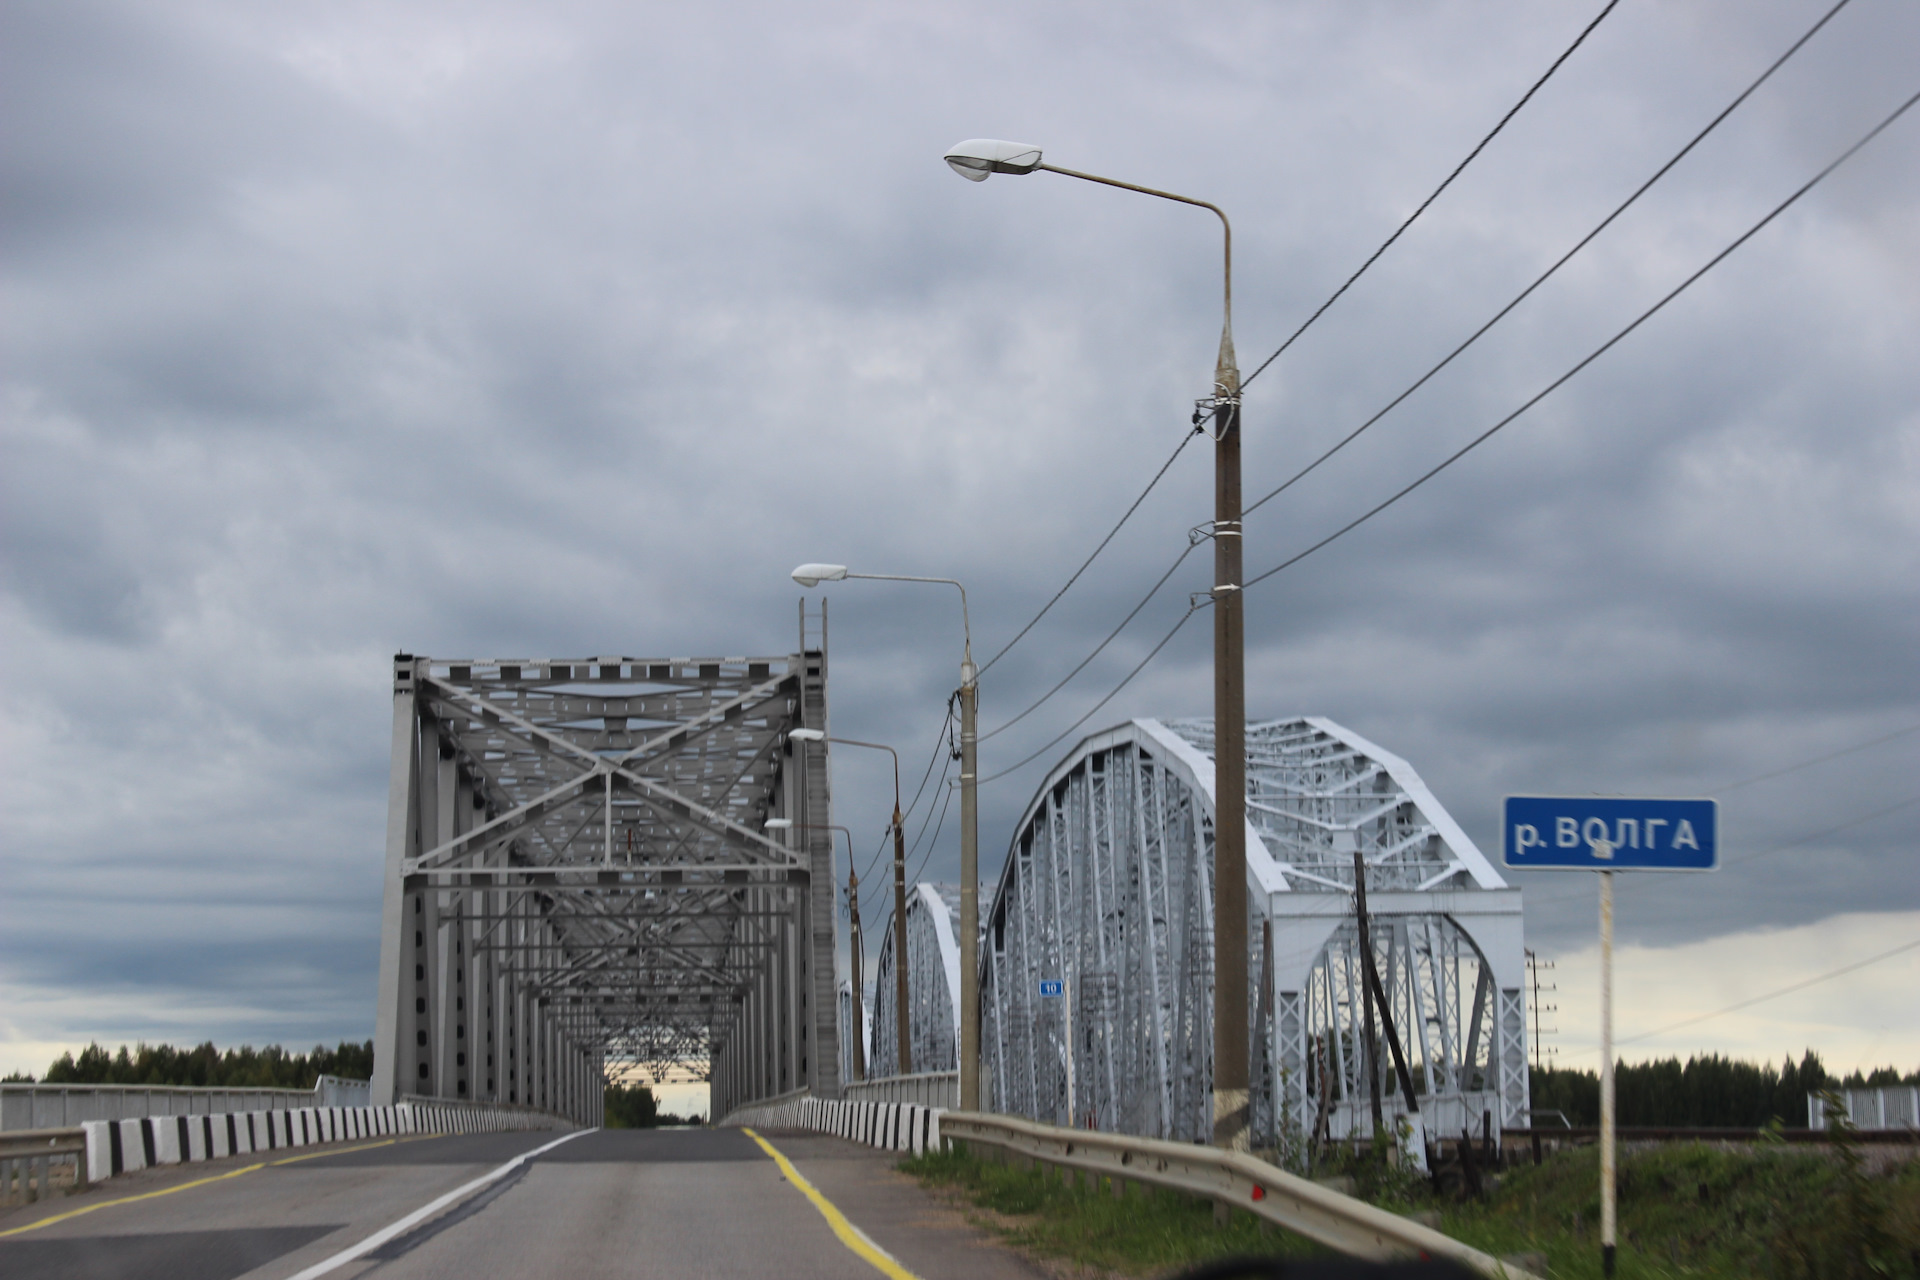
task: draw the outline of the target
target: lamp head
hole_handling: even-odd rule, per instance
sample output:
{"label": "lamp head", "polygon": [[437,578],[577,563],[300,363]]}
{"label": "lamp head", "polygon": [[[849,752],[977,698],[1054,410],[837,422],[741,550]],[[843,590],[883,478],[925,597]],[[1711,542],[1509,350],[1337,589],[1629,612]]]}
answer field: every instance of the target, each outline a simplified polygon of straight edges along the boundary
{"label": "lamp head", "polygon": [[848,568],[843,565],[809,563],[798,566],[791,575],[794,580],[804,587],[811,588],[823,581],[842,581],[848,576]]}
{"label": "lamp head", "polygon": [[1040,165],[1042,157],[1041,149],[1031,145],[993,139],[971,139],[956,144],[948,149],[944,160],[961,176],[975,182],[983,181],[993,173],[1012,174],[1028,174]]}
{"label": "lamp head", "polygon": [[780,818],[767,819],[764,825],[766,830],[788,830],[794,825],[790,819]]}
{"label": "lamp head", "polygon": [[817,729],[799,728],[788,731],[788,738],[793,741],[810,742],[823,741],[827,735],[822,731]]}

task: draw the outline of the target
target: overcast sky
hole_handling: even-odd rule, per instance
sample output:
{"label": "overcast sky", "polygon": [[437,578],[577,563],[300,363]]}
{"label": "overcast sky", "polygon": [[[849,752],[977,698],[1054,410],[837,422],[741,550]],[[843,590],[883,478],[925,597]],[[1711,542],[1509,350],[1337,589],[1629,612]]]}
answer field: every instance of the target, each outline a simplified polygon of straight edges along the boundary
{"label": "overcast sky", "polygon": [[[87,1039],[307,1043],[371,1036],[390,715],[390,656],[744,655],[794,648],[798,561],[965,579],[983,660],[1045,602],[1181,441],[1219,340],[1218,227],[1204,212],[1045,174],[962,184],[939,159],[954,140],[995,135],[1044,145],[1049,161],[1215,200],[1236,220],[1237,345],[1250,371],[1408,215],[1602,7],[1580,3],[836,4],[12,3],[0,10],[4,368],[0,1068],[34,1069]],[[1508,792],[1718,794],[1727,867],[1710,876],[1622,885],[1619,933],[1667,982],[1622,1013],[1623,1031],[1714,1009],[1919,937],[1920,606],[1920,116],[1916,110],[1565,388],[1388,513],[1248,594],[1249,715],[1325,714],[1406,757],[1492,857]],[[1377,266],[1248,391],[1244,456],[1250,501],[1385,404],[1622,200],[1817,18],[1826,0],[1626,0]],[[1257,573],[1342,525],[1515,408],[1693,271],[1919,88],[1920,8],[1900,0],[1855,0],[1696,152],[1472,351],[1308,480],[1249,518],[1246,563]],[[943,589],[850,582],[830,589],[833,728],[900,746],[913,784],[935,741],[960,657],[954,599]],[[1025,707],[1107,634],[1211,514],[1211,447],[1189,447],[1096,567],[982,683],[983,729]],[[1920,1067],[1912,951],[1828,987],[1881,994],[1836,1022],[1786,1010],[1758,1033],[1708,1020],[1674,1049],[1859,1052]],[[982,749],[986,774],[1039,749],[1113,688],[1210,582],[1202,552],[1061,696]],[[1210,713],[1209,622],[1203,613],[1088,724]],[[1575,963],[1595,933],[1589,881],[1527,879],[1529,943]],[[836,755],[837,814],[871,851],[887,819],[885,758]],[[982,865],[991,876],[1036,779],[1073,739],[983,790]],[[1797,939],[1790,973],[1748,963],[1772,937]],[[924,874],[955,877],[957,812]],[[1732,785],[1883,738],[1878,744],[1747,786]]]}

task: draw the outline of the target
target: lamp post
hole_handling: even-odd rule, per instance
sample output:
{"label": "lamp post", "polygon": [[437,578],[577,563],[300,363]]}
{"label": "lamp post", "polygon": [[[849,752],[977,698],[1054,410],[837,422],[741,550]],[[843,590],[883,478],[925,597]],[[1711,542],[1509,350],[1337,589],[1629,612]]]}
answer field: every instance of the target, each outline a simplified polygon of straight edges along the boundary
{"label": "lamp post", "polygon": [[889,745],[827,736],[823,731],[812,729],[797,729],[789,732],[789,738],[805,741],[822,740],[835,744],[888,751],[893,759],[894,802],[891,828],[894,850],[894,907],[892,933],[896,950],[895,981],[896,989],[897,1075],[911,1074],[911,1041],[909,1017],[909,987],[905,915],[906,905],[906,879],[903,816],[900,803],[899,762],[897,751]]}
{"label": "lamp post", "polygon": [[1213,1143],[1241,1151],[1248,1146],[1249,1118],[1248,965],[1245,847],[1245,726],[1240,429],[1240,380],[1231,332],[1232,283],[1231,226],[1223,210],[1209,202],[1043,163],[1040,147],[992,139],[972,139],[950,147],[944,159],[961,176],[978,183],[993,174],[1023,175],[1041,170],[1207,209],[1220,218],[1224,235],[1224,316],[1212,398],[1202,404],[1216,422],[1216,511],[1212,531],[1215,545],[1214,606],[1214,721],[1215,747]]}
{"label": "lamp post", "polygon": [[846,566],[809,563],[797,567],[791,575],[800,585],[810,588],[824,581],[860,579],[947,584],[959,589],[963,614],[963,656],[959,697],[961,712],[961,796],[962,800],[961,865],[961,995],[959,1060],[960,1110],[979,1111],[979,1093],[978,862],[977,765],[977,670],[971,657],[970,623],[964,586],[954,579],[902,575],[851,573]]}
{"label": "lamp post", "polygon": [[[857,874],[854,868],[856,860],[851,831],[845,826],[834,824],[796,824],[789,819],[773,818],[762,824],[768,830],[827,830],[840,832],[846,837],[849,851],[850,969],[852,976],[852,996],[853,1076],[856,1081],[865,1079],[864,1034],[862,1019],[862,938],[860,925]],[[820,740],[824,735],[815,730],[793,730],[788,737],[805,741]]]}

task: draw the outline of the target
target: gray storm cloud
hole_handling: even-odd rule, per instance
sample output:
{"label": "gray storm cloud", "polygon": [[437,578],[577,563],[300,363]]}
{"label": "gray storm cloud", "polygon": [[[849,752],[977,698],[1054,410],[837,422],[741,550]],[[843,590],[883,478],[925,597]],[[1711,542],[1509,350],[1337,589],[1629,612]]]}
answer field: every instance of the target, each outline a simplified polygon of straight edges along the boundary
{"label": "gray storm cloud", "polygon": [[[1055,161],[1215,199],[1236,218],[1236,337],[1250,369],[1341,282],[1535,79],[1600,5],[776,6],[207,5],[16,4],[2,18],[4,288],[4,914],[0,951],[14,1039],[364,1037],[370,1025],[386,771],[388,654],[785,653],[795,641],[794,563],[817,559],[967,580],[983,656],[1033,616],[1186,434],[1217,340],[1217,228],[1200,213],[1042,175],[962,185],[939,158],[961,136],[1037,138]],[[1601,361],[1431,485],[1248,596],[1251,715],[1327,714],[1407,757],[1490,853],[1508,791],[1702,793],[1920,723],[1920,308],[1920,118],[1906,119]],[[1383,405],[1583,234],[1806,28],[1825,6],[1776,1],[1667,8],[1624,3],[1420,222],[1248,393],[1247,493],[1258,496]],[[1667,180],[1466,356],[1311,478],[1249,519],[1247,565],[1258,572],[1327,534],[1502,417],[1672,287],[1911,93],[1920,15],[1893,0],[1857,0]],[[1756,856],[1686,890],[1623,889],[1623,936],[1659,944],[1864,911],[1920,910],[1911,861],[1918,734],[1725,795],[1728,848]],[[835,728],[900,746],[915,779],[934,747],[959,650],[947,596],[852,582],[831,590]],[[1211,513],[1206,446],[1189,447],[1101,560],[983,685],[985,728],[1026,707],[1108,633]],[[1202,552],[1076,682],[985,748],[988,773],[1036,751],[1114,687],[1208,584]],[[1087,725],[1209,710],[1209,644],[1201,616]],[[886,816],[880,763],[839,760],[838,818],[877,846]],[[985,791],[982,864],[990,873],[1036,778],[1066,742]],[[1549,951],[1587,939],[1592,904],[1542,878],[1528,932]],[[935,879],[958,868],[951,820],[925,865]]]}

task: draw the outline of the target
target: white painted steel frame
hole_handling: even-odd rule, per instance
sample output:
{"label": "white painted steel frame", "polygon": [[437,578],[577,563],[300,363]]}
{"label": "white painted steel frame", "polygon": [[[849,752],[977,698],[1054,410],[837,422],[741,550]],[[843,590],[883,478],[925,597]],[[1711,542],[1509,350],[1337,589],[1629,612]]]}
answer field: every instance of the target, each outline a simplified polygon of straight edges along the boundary
{"label": "white painted steel frame", "polygon": [[[395,660],[393,753],[374,1088],[378,1105],[405,1095],[535,1105],[589,1124],[600,1120],[602,1083],[637,1065],[657,1079],[673,1071],[711,1080],[715,1108],[804,1086],[831,1096],[840,1078],[832,983],[834,934],[830,885],[832,846],[811,829],[831,822],[826,743],[790,743],[790,728],[825,726],[824,618],[818,648],[804,648],[801,653],[775,658],[452,660],[402,655]],[[783,841],[762,834],[771,815],[796,822]]]}
{"label": "white painted steel frame", "polygon": [[[958,944],[960,897],[958,885],[919,882],[909,893],[906,916],[908,953],[910,1064],[908,1074],[957,1071],[957,1047],[959,1033],[961,956]],[[885,932],[878,960],[873,998],[873,1042],[878,1045],[897,1045],[897,1023],[894,934],[890,924]],[[869,1071],[870,1078],[893,1076],[894,1071]]]}
{"label": "white painted steel frame", "polygon": [[[1525,1124],[1527,1106],[1521,901],[1403,760],[1322,717],[1252,724],[1247,732],[1250,1021],[1255,1142],[1283,1153],[1320,1125],[1331,1138],[1371,1132],[1368,1072],[1378,1072],[1388,1123],[1406,1110],[1383,1043],[1376,1062],[1366,1062],[1352,893],[1354,851],[1366,862],[1375,957],[1429,1133]],[[982,964],[984,1073],[994,1109],[1053,1123],[1189,1141],[1210,1133],[1212,770],[1210,721],[1139,719],[1086,738],[1050,773],[1019,823],[986,922]],[[1065,997],[1040,997],[1040,980],[1063,981]]]}

